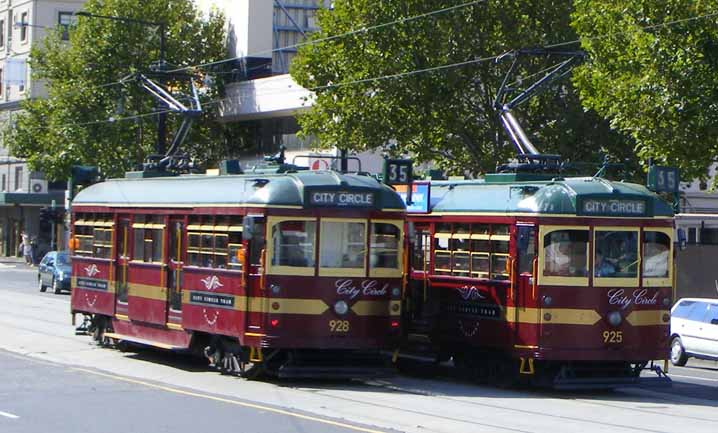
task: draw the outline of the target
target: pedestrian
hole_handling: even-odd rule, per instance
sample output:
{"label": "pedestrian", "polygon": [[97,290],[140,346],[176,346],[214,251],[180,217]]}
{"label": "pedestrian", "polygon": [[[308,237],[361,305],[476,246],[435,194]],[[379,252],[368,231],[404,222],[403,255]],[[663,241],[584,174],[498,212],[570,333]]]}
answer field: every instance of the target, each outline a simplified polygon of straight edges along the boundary
{"label": "pedestrian", "polygon": [[20,249],[24,257],[26,264],[33,266],[34,261],[33,260],[33,246],[30,237],[27,233],[23,232],[21,236],[22,237],[22,241],[20,245]]}

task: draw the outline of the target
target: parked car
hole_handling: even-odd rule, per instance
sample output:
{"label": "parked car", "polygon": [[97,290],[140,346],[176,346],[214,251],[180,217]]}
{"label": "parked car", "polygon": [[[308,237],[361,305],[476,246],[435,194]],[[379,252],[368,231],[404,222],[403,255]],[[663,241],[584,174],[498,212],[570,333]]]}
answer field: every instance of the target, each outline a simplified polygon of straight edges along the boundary
{"label": "parked car", "polygon": [[69,251],[51,251],[46,254],[41,261],[38,267],[38,282],[40,291],[45,292],[47,287],[51,287],[57,295],[63,290],[70,290],[71,284],[71,268]]}
{"label": "parked car", "polygon": [[718,299],[690,298],[684,298],[674,305],[671,312],[671,348],[670,359],[673,364],[679,366],[685,365],[689,357],[712,360],[718,360]]}

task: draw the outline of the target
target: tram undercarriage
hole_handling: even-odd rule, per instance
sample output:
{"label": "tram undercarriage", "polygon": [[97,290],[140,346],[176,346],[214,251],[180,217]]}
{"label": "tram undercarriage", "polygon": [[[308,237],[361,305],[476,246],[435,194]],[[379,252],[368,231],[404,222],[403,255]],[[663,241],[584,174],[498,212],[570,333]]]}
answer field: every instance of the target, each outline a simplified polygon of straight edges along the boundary
{"label": "tram undercarriage", "polygon": [[263,377],[274,377],[282,379],[367,379],[390,375],[394,370],[385,356],[378,351],[323,349],[301,349],[257,348],[241,345],[237,338],[193,332],[190,342],[187,347],[170,347],[164,344],[142,339],[122,336],[114,332],[113,321],[109,316],[97,315],[85,315],[82,324],[76,328],[76,333],[87,334],[99,345],[124,351],[132,344],[185,353],[207,359],[211,367],[226,375],[233,375],[249,379],[259,379]]}

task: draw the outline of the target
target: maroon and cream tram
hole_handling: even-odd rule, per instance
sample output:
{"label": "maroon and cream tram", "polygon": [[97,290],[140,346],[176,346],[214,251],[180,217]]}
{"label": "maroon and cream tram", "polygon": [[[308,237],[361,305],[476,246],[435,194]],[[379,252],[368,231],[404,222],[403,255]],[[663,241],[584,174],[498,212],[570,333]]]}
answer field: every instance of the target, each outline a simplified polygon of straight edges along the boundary
{"label": "maroon and cream tram", "polygon": [[400,320],[404,249],[403,231],[405,212],[403,201],[392,189],[365,175],[332,172],[266,170],[240,175],[113,179],[82,189],[73,202],[72,227],[72,314],[83,313],[96,340],[142,344],[173,350],[193,350],[206,355],[217,367],[244,375],[264,371],[281,376],[349,376],[372,374],[374,354],[395,348],[401,332]]}
{"label": "maroon and cream tram", "polygon": [[665,360],[669,351],[669,323],[673,294],[673,211],[669,204],[643,186],[596,177],[564,178],[549,173],[497,173],[477,181],[445,181],[413,186],[427,206],[422,212],[410,212],[410,279],[406,312],[407,342],[401,353],[408,357],[431,353],[439,360],[453,358],[455,365],[476,378],[503,383],[525,382],[564,388],[615,386],[639,382],[640,373],[649,363],[658,374],[656,382],[670,382],[653,360]]}

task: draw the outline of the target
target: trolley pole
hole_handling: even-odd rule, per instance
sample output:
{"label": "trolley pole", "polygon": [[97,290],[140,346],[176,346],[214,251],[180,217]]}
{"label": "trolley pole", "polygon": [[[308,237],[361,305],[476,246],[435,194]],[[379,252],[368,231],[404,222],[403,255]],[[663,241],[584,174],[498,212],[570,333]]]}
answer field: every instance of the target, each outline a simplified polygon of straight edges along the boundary
{"label": "trolley pole", "polygon": [[347,173],[348,171],[348,165],[347,150],[346,148],[342,148],[341,150],[340,148],[340,169],[341,173]]}

